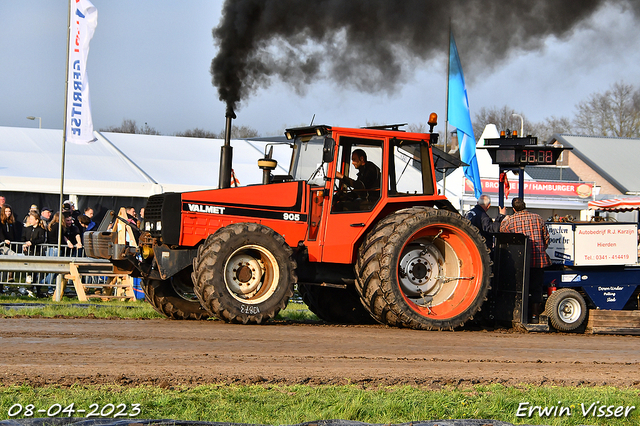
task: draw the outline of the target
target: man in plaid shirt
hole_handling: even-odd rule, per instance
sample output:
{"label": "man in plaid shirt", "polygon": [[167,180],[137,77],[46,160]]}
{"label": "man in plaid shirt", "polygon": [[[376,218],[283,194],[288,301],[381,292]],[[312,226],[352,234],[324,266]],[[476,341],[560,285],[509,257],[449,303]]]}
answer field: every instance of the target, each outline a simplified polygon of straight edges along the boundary
{"label": "man in plaid shirt", "polygon": [[549,234],[545,224],[540,215],[533,213],[527,211],[525,201],[521,198],[517,197],[512,200],[512,206],[514,210],[514,214],[505,218],[501,223],[500,232],[519,233],[528,236],[532,244],[532,254],[530,266],[529,293],[529,311],[531,319],[531,323],[538,323],[538,315],[543,312],[542,300],[544,273],[543,269],[551,264],[550,260],[546,252],[549,242]]}

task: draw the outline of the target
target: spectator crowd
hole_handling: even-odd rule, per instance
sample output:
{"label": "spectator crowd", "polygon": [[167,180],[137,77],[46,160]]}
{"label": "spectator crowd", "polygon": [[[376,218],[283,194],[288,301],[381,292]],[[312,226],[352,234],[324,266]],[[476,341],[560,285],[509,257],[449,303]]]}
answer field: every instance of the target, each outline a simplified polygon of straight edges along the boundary
{"label": "spectator crowd", "polygon": [[[61,212],[46,206],[39,208],[37,204],[32,204],[24,216],[15,212],[4,196],[0,195],[0,255],[9,255],[21,253],[28,256],[55,256],[84,257],[84,232],[96,230],[97,224],[93,221],[94,211],[92,207],[87,207],[80,211],[76,209],[74,203],[70,200],[64,201]],[[134,207],[126,207],[127,221],[133,225],[139,226],[145,210],[141,209],[139,219]],[[54,274],[37,274],[28,276],[28,282],[50,285]],[[3,290],[2,282],[9,283],[15,283],[13,273],[0,272],[0,294]],[[40,296],[40,290],[47,288],[39,286],[33,290]],[[58,253],[58,245],[60,237],[60,253]]]}
{"label": "spectator crowd", "polygon": [[51,250],[49,246],[58,244],[59,232],[61,228],[60,242],[62,247],[66,249],[61,254],[71,256],[83,256],[83,233],[92,230],[97,227],[93,219],[94,210],[90,207],[85,208],[83,212],[76,210],[73,202],[69,200],[64,201],[62,211],[53,213],[52,208],[44,206],[41,210],[34,203],[24,217],[20,220],[17,214],[3,196],[0,196],[0,243],[1,247],[0,254],[5,254],[13,247],[21,246],[22,252],[26,255],[58,255]]}

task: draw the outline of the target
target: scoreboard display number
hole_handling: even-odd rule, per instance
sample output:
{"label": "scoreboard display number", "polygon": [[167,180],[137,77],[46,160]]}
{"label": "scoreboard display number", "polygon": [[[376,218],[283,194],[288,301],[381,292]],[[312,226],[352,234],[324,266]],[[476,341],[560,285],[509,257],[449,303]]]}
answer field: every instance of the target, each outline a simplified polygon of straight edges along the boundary
{"label": "scoreboard display number", "polygon": [[553,150],[545,149],[541,149],[536,148],[532,149],[523,149],[520,155],[519,162],[523,164],[554,164],[556,159],[554,160],[554,154]]}

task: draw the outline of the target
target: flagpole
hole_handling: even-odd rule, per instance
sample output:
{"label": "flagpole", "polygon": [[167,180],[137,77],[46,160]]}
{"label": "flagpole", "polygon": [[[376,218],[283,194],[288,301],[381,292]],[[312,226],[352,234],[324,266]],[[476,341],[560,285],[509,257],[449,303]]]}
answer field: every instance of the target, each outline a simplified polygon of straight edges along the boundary
{"label": "flagpole", "polygon": [[70,47],[71,18],[72,12],[72,0],[69,0],[68,12],[67,35],[67,43],[66,47],[67,55],[65,81],[65,95],[63,119],[63,133],[62,142],[61,165],[60,190],[59,199],[59,209],[58,240],[57,244],[58,256],[61,256],[62,223],[64,220],[62,213],[64,193],[64,187],[65,153],[66,144],[67,124],[68,92],[68,87]]}
{"label": "flagpole", "polygon": [[[449,20],[449,40],[448,44],[447,67],[447,88],[446,92],[445,115],[445,123],[444,152],[447,153],[448,137],[448,119],[449,97],[449,84],[450,66],[451,44],[451,17]],[[442,185],[443,189],[443,195],[446,196],[446,169],[444,169],[443,176],[443,181]]]}

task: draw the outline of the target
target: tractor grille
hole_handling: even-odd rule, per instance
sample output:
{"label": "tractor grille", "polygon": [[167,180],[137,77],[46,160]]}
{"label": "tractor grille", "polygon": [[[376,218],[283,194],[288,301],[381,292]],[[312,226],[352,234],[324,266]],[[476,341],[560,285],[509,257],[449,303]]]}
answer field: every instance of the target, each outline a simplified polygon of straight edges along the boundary
{"label": "tractor grille", "polygon": [[181,223],[181,193],[165,193],[151,196],[148,200],[145,209],[145,230],[149,232],[152,237],[158,239],[166,244],[178,244],[180,239]]}
{"label": "tractor grille", "polygon": [[[162,222],[162,211],[165,198],[165,194],[152,195],[148,200],[145,208],[144,217],[145,222],[148,222],[155,225],[158,222]],[[151,236],[155,238],[161,238],[161,230],[156,230],[154,225],[150,232]]]}

